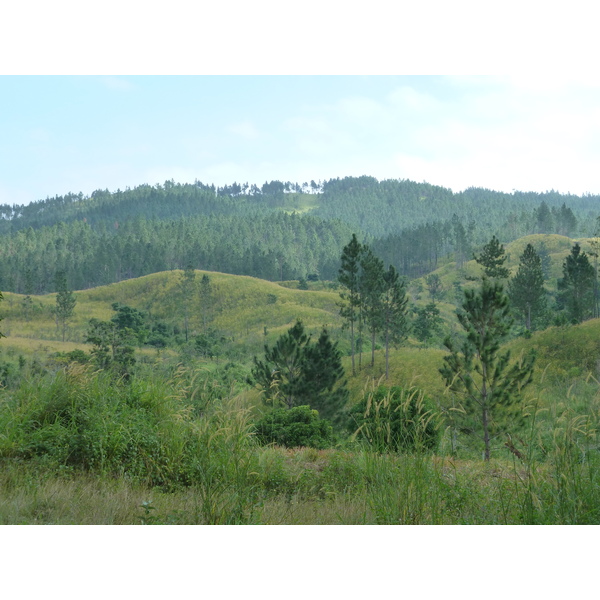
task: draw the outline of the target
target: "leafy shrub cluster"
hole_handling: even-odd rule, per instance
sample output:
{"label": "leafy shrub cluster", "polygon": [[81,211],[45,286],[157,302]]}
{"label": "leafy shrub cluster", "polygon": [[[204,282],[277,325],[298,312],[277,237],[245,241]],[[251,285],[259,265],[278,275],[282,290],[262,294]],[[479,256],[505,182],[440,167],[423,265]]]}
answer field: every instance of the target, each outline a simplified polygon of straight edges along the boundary
{"label": "leafy shrub cluster", "polygon": [[0,407],[0,458],[30,459],[60,472],[66,468],[120,476],[128,480],[169,489],[191,485],[196,486],[202,498],[203,523],[243,522],[254,505],[256,489],[253,479],[256,460],[247,412],[234,404],[232,397],[218,402],[197,417],[192,399],[198,395],[203,382],[197,382],[194,389],[182,384],[181,376],[169,380],[136,378],[127,384],[117,381],[107,373],[91,373],[84,367],[76,365],[54,374],[24,383],[10,395],[6,394]]}
{"label": "leafy shrub cluster", "polygon": [[289,409],[284,408],[272,410],[262,417],[255,425],[256,437],[262,445],[274,444],[287,447],[310,447],[320,449],[331,447],[334,441],[333,427],[328,420],[320,418],[317,410],[312,409],[307,404]]}

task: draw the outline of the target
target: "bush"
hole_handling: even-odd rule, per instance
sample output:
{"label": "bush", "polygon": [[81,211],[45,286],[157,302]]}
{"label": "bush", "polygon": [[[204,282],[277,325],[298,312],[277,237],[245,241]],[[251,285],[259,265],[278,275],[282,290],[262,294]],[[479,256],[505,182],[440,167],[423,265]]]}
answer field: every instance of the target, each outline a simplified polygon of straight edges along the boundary
{"label": "bush", "polygon": [[317,410],[312,409],[306,405],[286,409],[284,408],[274,410],[268,413],[259,421],[255,425],[257,439],[264,445],[273,443],[288,447],[311,447],[319,449],[330,448],[334,441],[332,424],[327,420],[320,418]]}
{"label": "bush", "polygon": [[439,433],[434,414],[423,392],[414,388],[408,391],[396,386],[389,388],[380,385],[377,389],[366,394],[361,401],[350,410],[349,428],[357,438],[365,441],[378,452],[389,452],[433,450],[438,446]]}

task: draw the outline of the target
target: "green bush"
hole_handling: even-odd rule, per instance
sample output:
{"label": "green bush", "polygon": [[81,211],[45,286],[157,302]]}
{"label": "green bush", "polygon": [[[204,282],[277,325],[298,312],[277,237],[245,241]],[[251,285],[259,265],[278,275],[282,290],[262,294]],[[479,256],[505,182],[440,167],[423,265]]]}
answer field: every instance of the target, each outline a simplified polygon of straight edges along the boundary
{"label": "green bush", "polygon": [[255,424],[256,436],[260,443],[264,445],[273,443],[288,447],[311,447],[319,449],[331,447],[334,441],[332,424],[327,420],[320,418],[317,410],[311,409],[307,404],[289,409],[283,408],[274,410],[268,413],[259,421]]}
{"label": "green bush", "polygon": [[349,427],[358,439],[363,440],[379,452],[391,452],[433,450],[438,446],[439,432],[434,413],[422,391],[414,389],[406,391],[397,386],[391,387],[380,386],[365,395],[362,400],[351,409],[349,415]]}

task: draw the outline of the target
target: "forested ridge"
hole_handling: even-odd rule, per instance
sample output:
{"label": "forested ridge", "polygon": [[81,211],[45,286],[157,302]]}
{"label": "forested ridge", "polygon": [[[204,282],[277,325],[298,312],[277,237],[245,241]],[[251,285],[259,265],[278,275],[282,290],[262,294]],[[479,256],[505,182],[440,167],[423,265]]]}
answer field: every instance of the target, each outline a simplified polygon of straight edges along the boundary
{"label": "forested ridge", "polygon": [[54,291],[55,273],[65,270],[70,289],[84,289],[161,271],[193,266],[200,269],[255,276],[272,281],[307,278],[335,279],[342,247],[353,231],[404,276],[418,277],[436,268],[438,258],[454,254],[458,265],[471,258],[474,250],[494,234],[506,242],[531,233],[556,233],[569,236],[590,235],[600,210],[600,196],[563,195],[556,192],[507,194],[474,187],[456,194],[447,188],[404,180],[383,180],[365,176],[299,184],[273,181],[260,186],[236,183],[222,187],[200,183],[180,184],[170,181],[152,186],[146,184],[122,191],[97,190],[87,197],[82,194],[67,194],[21,206],[1,205],[0,289],[22,293],[44,293]]}

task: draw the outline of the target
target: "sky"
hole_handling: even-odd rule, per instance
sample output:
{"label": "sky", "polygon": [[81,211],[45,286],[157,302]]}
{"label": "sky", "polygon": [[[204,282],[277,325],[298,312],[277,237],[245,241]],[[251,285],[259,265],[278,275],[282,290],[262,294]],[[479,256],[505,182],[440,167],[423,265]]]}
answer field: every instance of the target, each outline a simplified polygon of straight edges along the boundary
{"label": "sky", "polygon": [[167,181],[224,184],[278,180],[300,183],[362,175],[427,182],[457,191],[474,186],[509,192],[513,190],[600,194],[600,77],[595,63],[595,15],[584,1],[572,0],[567,12],[562,5],[520,0],[505,0],[500,11],[471,0],[403,2],[370,1],[367,11],[329,0],[305,0],[301,10],[267,0],[250,3],[228,0],[200,7],[183,0],[170,0],[169,10],[135,0],[110,0],[89,4],[86,10],[72,0],[47,3],[30,0],[7,8],[0,45],[0,203],[21,204],[71,192],[88,195],[97,189],[115,190]]}
{"label": "sky", "polygon": [[473,186],[505,191],[546,191],[552,189],[565,193],[600,193],[600,88],[598,80],[527,76],[309,76],[201,75],[189,76],[0,76],[0,203],[21,204],[70,192],[88,195],[98,188],[113,191],[146,183],[153,185],[168,180],[224,185],[235,182],[262,183],[275,179],[300,183],[349,176],[369,175],[381,179],[410,179],[448,187],[457,191]]}

